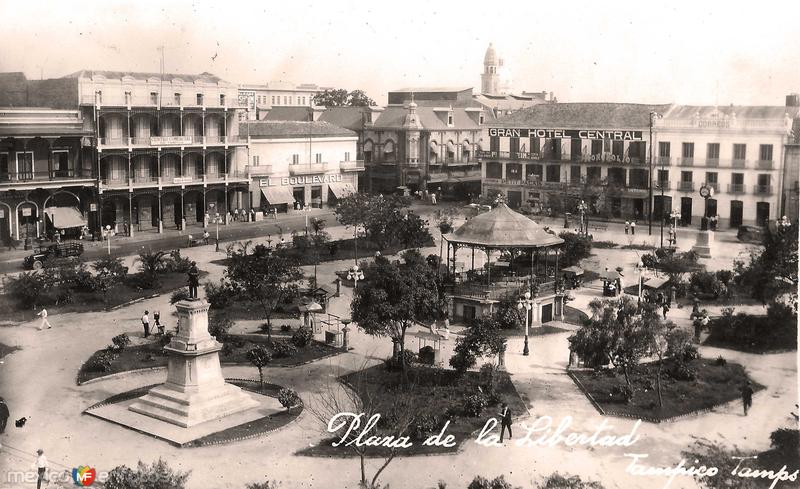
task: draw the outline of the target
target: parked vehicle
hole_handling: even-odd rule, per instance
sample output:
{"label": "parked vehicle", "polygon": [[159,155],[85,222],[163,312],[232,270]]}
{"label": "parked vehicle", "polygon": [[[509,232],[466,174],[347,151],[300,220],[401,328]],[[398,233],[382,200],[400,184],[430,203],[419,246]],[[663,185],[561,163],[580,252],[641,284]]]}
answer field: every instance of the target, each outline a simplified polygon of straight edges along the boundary
{"label": "parked vehicle", "polygon": [[81,243],[57,243],[38,247],[33,254],[27,257],[23,261],[24,268],[37,270],[42,268],[46,260],[52,258],[60,258],[77,256],[81,256],[85,250]]}
{"label": "parked vehicle", "polygon": [[739,227],[737,234],[737,238],[741,241],[760,244],[763,242],[763,238],[764,232],[763,228],[759,226],[749,226],[743,225]]}

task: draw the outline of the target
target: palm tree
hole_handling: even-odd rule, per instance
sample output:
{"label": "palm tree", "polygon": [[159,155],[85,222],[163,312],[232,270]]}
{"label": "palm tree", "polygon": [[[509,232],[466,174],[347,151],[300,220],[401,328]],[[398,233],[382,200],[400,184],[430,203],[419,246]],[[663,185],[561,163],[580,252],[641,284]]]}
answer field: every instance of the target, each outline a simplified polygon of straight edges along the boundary
{"label": "palm tree", "polygon": [[139,269],[142,273],[142,284],[147,288],[156,288],[158,285],[158,274],[164,271],[166,267],[166,261],[167,253],[163,251],[153,251],[148,249],[141,251],[135,261],[139,262]]}

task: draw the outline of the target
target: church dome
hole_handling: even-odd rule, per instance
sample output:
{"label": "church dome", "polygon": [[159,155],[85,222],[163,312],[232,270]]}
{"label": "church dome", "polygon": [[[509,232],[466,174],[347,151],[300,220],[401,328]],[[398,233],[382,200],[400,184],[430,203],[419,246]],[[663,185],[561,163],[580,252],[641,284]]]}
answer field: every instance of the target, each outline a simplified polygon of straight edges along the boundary
{"label": "church dome", "polygon": [[497,54],[491,42],[486,51],[484,59],[484,65],[497,65],[498,59]]}

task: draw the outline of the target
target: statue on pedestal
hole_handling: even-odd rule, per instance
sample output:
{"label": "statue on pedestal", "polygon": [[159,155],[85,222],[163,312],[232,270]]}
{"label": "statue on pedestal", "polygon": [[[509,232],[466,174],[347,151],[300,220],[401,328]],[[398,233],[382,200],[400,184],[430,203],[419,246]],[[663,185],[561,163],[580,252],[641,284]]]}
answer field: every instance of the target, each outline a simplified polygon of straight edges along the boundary
{"label": "statue on pedestal", "polygon": [[192,261],[189,269],[187,273],[188,277],[189,293],[189,298],[193,300],[198,299],[199,275],[199,271],[196,265],[196,262]]}

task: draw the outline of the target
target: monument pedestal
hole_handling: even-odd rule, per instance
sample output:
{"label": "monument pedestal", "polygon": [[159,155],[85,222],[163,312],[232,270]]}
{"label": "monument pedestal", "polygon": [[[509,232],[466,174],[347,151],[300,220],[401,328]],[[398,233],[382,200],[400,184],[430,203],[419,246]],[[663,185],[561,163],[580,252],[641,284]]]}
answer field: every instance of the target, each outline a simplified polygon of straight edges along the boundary
{"label": "monument pedestal", "polygon": [[180,301],[176,305],[180,322],[178,333],[164,349],[169,356],[167,382],[152,389],[129,407],[131,411],[187,428],[207,421],[214,420],[258,406],[258,402],[237,386],[225,383],[221,370],[218,352],[223,348],[208,332],[208,314],[209,304],[203,300],[196,299]]}
{"label": "monument pedestal", "polygon": [[696,244],[693,246],[692,250],[699,256],[703,258],[711,258],[711,248],[710,248],[714,241],[714,235],[713,231],[701,230],[698,235]]}

